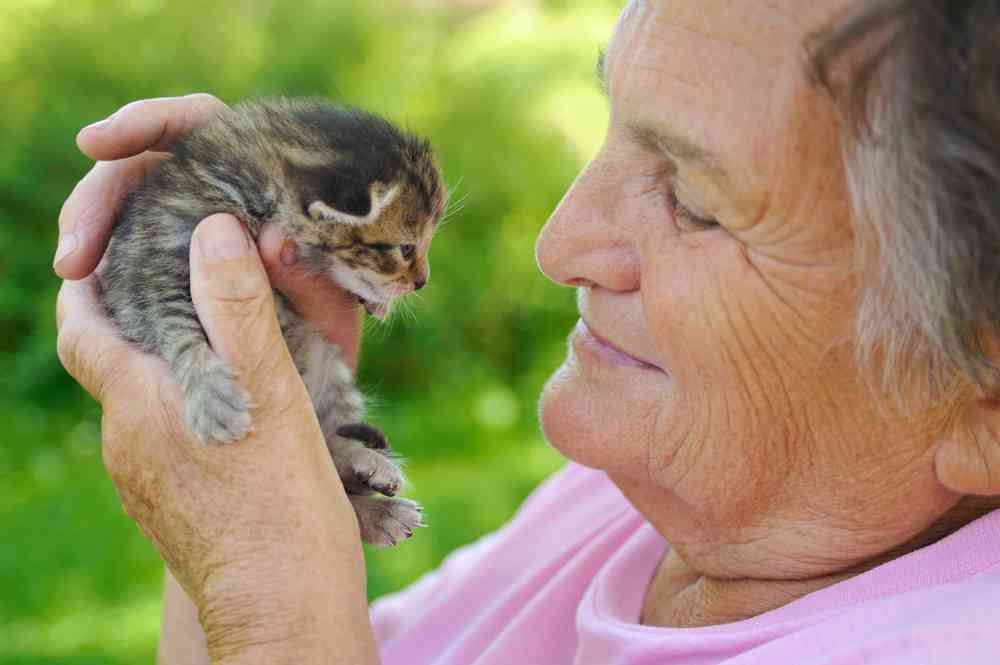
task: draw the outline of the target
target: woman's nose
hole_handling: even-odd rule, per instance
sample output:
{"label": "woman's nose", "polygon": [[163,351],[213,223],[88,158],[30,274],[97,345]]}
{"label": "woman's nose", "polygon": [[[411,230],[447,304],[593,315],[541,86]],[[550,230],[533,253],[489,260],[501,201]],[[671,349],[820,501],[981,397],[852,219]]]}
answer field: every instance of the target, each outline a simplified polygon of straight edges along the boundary
{"label": "woman's nose", "polygon": [[580,174],[549,219],[536,241],[536,260],[542,272],[552,281],[569,286],[595,286],[623,292],[638,290],[640,281],[639,263],[631,226],[626,219],[621,218],[630,207],[622,200],[620,181],[611,169],[595,160]]}

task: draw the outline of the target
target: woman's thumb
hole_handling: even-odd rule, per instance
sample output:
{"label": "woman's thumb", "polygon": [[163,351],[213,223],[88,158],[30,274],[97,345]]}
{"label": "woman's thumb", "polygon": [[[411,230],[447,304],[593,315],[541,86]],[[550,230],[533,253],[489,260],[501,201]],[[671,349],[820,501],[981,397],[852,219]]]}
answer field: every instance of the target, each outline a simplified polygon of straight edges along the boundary
{"label": "woman's thumb", "polygon": [[271,286],[253,240],[236,217],[218,213],[203,220],[194,231],[190,250],[191,286],[192,300],[213,350],[236,371],[245,387],[252,387],[264,375],[292,368],[277,321]]}

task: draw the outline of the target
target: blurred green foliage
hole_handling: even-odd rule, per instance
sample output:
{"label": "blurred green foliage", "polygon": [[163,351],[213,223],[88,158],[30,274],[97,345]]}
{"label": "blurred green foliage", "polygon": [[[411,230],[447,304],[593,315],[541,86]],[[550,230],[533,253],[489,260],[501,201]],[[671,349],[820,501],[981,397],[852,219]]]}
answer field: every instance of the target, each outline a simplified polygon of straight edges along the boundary
{"label": "blurred green foliage", "polygon": [[60,204],[90,164],[74,147],[75,131],[137,98],[209,91],[228,101],[268,94],[321,95],[373,109],[432,138],[461,208],[439,234],[432,251],[433,277],[409,316],[367,332],[360,379],[378,398],[372,416],[409,461],[410,495],[424,503],[431,527],[392,551],[368,551],[371,596],[402,587],[437,564],[450,550],[499,526],[538,481],[561,464],[539,435],[534,406],[539,390],[564,353],[565,337],[575,318],[571,292],[547,283],[534,266],[533,243],[539,229],[603,134],[606,111],[594,81],[594,60],[621,4],[613,0],[488,3],[476,11],[443,2],[376,2],[171,0],[5,0],[0,7],[0,81],[3,91],[0,151],[0,664],[152,663],[158,631],[162,572],[154,551],[122,511],[100,463],[99,409],[62,371],[55,354],[54,303],[58,282],[49,269]]}

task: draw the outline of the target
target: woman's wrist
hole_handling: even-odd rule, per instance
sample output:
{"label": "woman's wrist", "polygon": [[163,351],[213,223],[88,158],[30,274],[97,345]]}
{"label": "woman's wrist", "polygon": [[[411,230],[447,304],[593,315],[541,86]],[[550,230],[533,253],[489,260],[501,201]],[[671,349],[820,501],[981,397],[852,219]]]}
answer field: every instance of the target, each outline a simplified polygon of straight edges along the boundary
{"label": "woman's wrist", "polygon": [[299,525],[296,535],[283,543],[258,543],[254,551],[241,551],[228,558],[232,562],[210,572],[202,582],[202,597],[197,600],[199,622],[205,633],[207,650],[213,663],[377,663],[377,656],[368,614],[365,565],[354,513],[341,489],[339,495],[326,502],[322,509],[303,515],[289,515],[289,520]]}
{"label": "woman's wrist", "polygon": [[345,570],[339,561],[329,566],[338,573],[325,576],[303,575],[301,584],[286,587],[280,591],[267,588],[207,602],[199,612],[199,620],[206,633],[206,649],[212,663],[229,665],[294,663],[300,665],[316,663],[373,664],[378,662],[374,639],[368,617],[362,570]]}
{"label": "woman's wrist", "polygon": [[212,558],[216,563],[203,579],[186,581],[192,592],[186,592],[168,570],[165,590],[160,665],[206,665],[210,663],[377,663],[377,658],[367,607],[364,560],[354,513],[341,488],[323,495],[322,510],[288,511],[288,527],[277,540],[258,537],[231,549],[222,542]]}

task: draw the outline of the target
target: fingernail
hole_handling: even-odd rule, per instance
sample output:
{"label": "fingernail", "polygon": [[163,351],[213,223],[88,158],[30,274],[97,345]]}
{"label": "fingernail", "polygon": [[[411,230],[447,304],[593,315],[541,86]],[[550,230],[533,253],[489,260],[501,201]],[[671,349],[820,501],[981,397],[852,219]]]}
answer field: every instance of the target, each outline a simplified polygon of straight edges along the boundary
{"label": "fingernail", "polygon": [[74,252],[78,246],[78,240],[74,232],[66,232],[60,236],[58,245],[53,262],[53,269],[65,258]]}
{"label": "fingernail", "polygon": [[93,130],[99,131],[105,129],[110,123],[114,116],[114,114],[104,119],[91,124],[84,127],[80,132],[81,133]]}
{"label": "fingernail", "polygon": [[280,253],[280,259],[282,264],[287,267],[293,266],[297,260],[295,244],[289,241],[284,244]]}
{"label": "fingernail", "polygon": [[250,242],[247,234],[241,225],[235,218],[227,216],[221,216],[208,219],[202,222],[197,233],[198,248],[206,258],[223,261],[236,259],[248,255],[250,248]]}

